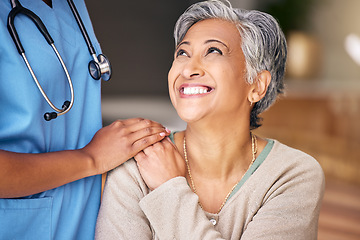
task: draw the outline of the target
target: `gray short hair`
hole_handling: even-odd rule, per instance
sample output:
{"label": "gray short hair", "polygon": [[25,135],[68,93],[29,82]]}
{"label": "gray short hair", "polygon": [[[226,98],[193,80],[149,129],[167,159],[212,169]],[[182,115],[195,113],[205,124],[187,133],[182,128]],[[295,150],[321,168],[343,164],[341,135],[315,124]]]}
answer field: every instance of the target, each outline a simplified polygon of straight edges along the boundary
{"label": "gray short hair", "polygon": [[284,77],[287,54],[287,46],[285,37],[277,21],[269,14],[254,10],[248,10],[232,8],[230,3],[226,0],[222,1],[218,0],[208,0],[210,1],[199,2],[192,5],[181,15],[176,23],[174,31],[175,44],[176,46],[180,43],[191,26],[200,21],[208,19],[222,19],[234,23],[238,29],[242,39],[241,46],[246,60],[247,82],[251,85],[256,79],[258,74],[262,71],[266,70],[270,72],[271,76],[271,80],[265,97],[255,104],[251,112],[250,121],[250,128],[254,129],[262,125],[260,123],[261,118],[258,115],[270,107],[275,101],[278,95],[283,93],[284,87],[283,79]]}

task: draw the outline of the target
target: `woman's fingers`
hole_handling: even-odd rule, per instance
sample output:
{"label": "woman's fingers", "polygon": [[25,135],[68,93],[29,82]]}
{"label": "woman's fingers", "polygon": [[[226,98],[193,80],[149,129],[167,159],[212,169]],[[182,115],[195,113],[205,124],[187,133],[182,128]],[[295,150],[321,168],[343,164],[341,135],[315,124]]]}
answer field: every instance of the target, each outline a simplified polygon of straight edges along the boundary
{"label": "woman's fingers", "polygon": [[156,188],[165,182],[175,177],[180,176],[185,176],[185,163],[177,149],[170,139],[166,138],[161,141],[156,143],[152,145],[140,152],[135,156],[140,172],[144,180],[150,189],[154,189]]}

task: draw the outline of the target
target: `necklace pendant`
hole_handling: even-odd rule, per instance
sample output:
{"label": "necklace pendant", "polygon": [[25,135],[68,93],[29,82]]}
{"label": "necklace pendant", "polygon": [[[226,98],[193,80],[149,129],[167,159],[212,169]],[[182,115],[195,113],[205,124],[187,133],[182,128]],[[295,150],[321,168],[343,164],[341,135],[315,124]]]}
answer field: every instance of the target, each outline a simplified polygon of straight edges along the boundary
{"label": "necklace pendant", "polygon": [[209,221],[213,224],[214,227],[217,223],[217,220],[215,218],[211,218]]}

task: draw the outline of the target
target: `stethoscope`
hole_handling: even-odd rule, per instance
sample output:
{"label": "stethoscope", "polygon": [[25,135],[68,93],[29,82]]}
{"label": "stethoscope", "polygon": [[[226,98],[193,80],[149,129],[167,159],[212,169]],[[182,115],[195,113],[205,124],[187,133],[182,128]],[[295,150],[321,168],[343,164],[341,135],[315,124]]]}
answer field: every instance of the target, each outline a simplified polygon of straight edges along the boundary
{"label": "stethoscope", "polygon": [[[18,0],[10,0],[12,8],[8,16],[8,20],[7,27],[19,53],[22,57],[32,77],[41,93],[54,112],[46,112],[44,115],[45,120],[48,121],[66,113],[72,108],[74,100],[74,94],[73,85],[67,69],[61,57],[54,44],[54,42],[40,18],[31,11],[23,7]],[[71,95],[71,101],[65,101],[61,109],[54,106],[42,88],[33,71],[25,55],[25,51],[21,43],[14,24],[14,18],[19,13],[24,14],[33,21],[48,43],[53,49],[62,66],[67,78]],[[80,16],[72,0],[67,0],[67,1],[78,24],[89,50],[90,54],[93,58],[88,64],[89,72],[93,79],[97,80],[101,79],[108,81],[111,77],[111,66],[109,61],[105,55],[101,54],[97,56]]]}

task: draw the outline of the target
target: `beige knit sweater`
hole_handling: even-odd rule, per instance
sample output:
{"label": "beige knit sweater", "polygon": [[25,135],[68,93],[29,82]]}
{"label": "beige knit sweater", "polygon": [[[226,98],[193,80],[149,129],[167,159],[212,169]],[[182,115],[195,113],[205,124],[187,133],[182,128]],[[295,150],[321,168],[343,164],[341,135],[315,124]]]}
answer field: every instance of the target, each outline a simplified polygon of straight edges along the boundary
{"label": "beige knit sweater", "polygon": [[134,160],[130,160],[121,166],[109,173],[98,218],[96,229],[96,239],[154,239],[169,240],[174,239],[181,240],[196,239],[194,240],[221,239],[261,240],[266,239],[307,240],[317,239],[317,231],[320,206],[324,190],[324,174],[318,162],[310,156],[302,152],[275,141],[273,147],[264,161],[237,192],[229,199],[219,214],[212,214],[205,212],[199,207],[197,195],[192,192],[184,177],[178,177],[170,180],[151,192],[142,179]]}

